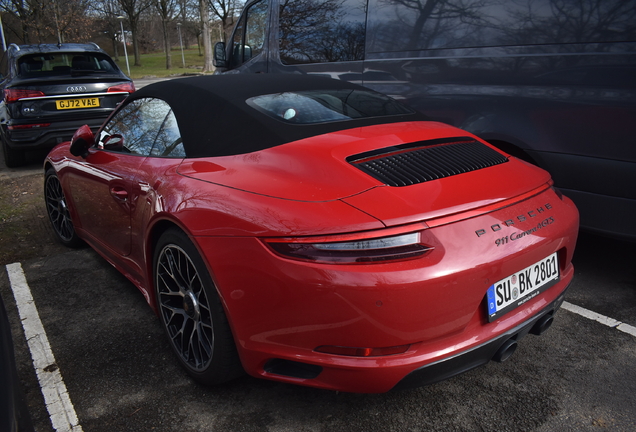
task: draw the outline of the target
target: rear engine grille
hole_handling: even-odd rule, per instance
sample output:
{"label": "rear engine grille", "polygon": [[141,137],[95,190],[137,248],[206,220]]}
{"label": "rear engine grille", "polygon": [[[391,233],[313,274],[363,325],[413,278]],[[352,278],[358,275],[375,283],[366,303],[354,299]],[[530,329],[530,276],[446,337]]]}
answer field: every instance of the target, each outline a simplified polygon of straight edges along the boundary
{"label": "rear engine grille", "polygon": [[423,141],[382,149],[348,157],[347,161],[361,170],[387,185],[399,187],[411,185],[473,171],[507,162],[507,157],[480,142],[468,137]]}

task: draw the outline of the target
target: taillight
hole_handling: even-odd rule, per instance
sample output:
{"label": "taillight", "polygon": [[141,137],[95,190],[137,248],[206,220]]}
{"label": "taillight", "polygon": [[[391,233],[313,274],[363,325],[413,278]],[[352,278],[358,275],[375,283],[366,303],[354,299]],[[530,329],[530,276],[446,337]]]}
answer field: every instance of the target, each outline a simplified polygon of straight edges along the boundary
{"label": "taillight", "polygon": [[34,90],[16,89],[4,89],[4,99],[6,103],[12,103],[25,98],[42,97],[46,95],[43,92]]}
{"label": "taillight", "polygon": [[135,88],[133,83],[131,82],[129,83],[125,83],[110,87],[107,90],[107,92],[126,92],[131,93],[135,92]]}
{"label": "taillight", "polygon": [[434,248],[421,244],[419,232],[376,238],[366,238],[358,240],[331,242],[313,242],[309,239],[300,239],[293,241],[285,241],[274,239],[266,240],[267,244],[276,252],[286,257],[309,261],[327,263],[368,263],[408,259],[419,257]]}

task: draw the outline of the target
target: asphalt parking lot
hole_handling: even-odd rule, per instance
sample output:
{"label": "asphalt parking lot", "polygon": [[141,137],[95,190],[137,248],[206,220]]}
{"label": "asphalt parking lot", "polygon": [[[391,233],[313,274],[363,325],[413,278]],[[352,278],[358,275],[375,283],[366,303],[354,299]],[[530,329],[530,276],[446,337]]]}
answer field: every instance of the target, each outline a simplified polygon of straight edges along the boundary
{"label": "asphalt parking lot", "polygon": [[[40,234],[42,254],[34,253],[18,263],[0,262],[0,292],[8,310],[14,338],[19,372],[37,431],[52,431],[51,411],[61,414],[58,406],[46,405],[34,367],[14,296],[15,280],[10,281],[8,269],[22,269],[55,360],[44,367],[46,372],[60,375],[76,421],[65,406],[61,413],[76,427],[60,430],[109,431],[493,431],[636,431],[636,266],[636,244],[582,234],[575,257],[576,275],[567,297],[568,305],[580,306],[585,311],[560,310],[551,329],[543,337],[527,336],[511,359],[501,364],[493,363],[441,383],[423,388],[377,395],[346,394],[294,386],[245,377],[219,387],[204,387],[194,384],[180,368],[172,354],[159,323],[138,290],[91,249],[70,250],[55,246],[52,233]],[[6,170],[0,160],[0,182],[22,177],[39,180],[39,162],[18,170]]]}

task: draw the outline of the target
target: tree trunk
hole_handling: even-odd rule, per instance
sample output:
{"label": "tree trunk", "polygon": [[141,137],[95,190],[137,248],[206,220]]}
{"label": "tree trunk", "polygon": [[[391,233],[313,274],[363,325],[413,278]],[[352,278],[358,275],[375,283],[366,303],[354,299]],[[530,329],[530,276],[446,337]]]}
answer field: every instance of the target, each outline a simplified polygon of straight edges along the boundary
{"label": "tree trunk", "polygon": [[119,59],[118,42],[117,40],[114,36],[112,39],[114,55],[114,60],[119,63]]}
{"label": "tree trunk", "polygon": [[169,35],[168,22],[167,20],[162,20],[163,32],[164,46],[164,50],[166,57],[166,69],[172,69],[171,54],[171,47]]}
{"label": "tree trunk", "polygon": [[134,66],[141,66],[141,60],[138,41],[137,35],[136,31],[132,33],[133,43],[133,47],[134,57],[135,61]]}
{"label": "tree trunk", "polygon": [[202,72],[212,72],[214,69],[212,59],[212,49],[210,37],[209,18],[209,13],[207,0],[200,0],[200,12],[202,24],[202,39],[204,51],[204,64]]}
{"label": "tree trunk", "polygon": [[135,63],[134,61],[134,66],[141,66],[141,58],[139,48],[138,37],[137,32],[138,22],[139,24],[138,18],[133,19],[129,15],[129,23],[131,30],[132,36],[132,40],[134,57]]}

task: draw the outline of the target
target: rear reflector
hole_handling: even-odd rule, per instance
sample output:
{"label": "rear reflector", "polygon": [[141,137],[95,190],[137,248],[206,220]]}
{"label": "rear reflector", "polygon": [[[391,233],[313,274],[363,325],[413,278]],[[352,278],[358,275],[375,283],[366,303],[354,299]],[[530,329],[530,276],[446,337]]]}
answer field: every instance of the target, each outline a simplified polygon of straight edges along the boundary
{"label": "rear reflector", "polygon": [[410,345],[409,344],[400,346],[377,348],[361,348],[351,347],[329,346],[321,346],[315,349],[316,352],[346,356],[367,357],[383,356],[401,354],[405,352],[409,349]]}
{"label": "rear reflector", "polygon": [[51,123],[38,123],[36,124],[16,125],[12,125],[8,126],[8,129],[11,130],[32,129],[35,128],[47,127],[51,125]]}

